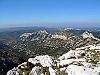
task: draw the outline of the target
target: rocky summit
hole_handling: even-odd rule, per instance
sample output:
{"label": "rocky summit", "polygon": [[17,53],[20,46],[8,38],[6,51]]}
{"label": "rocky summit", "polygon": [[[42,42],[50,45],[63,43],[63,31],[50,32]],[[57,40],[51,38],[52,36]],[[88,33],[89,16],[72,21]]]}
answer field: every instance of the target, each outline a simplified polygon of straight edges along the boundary
{"label": "rocky summit", "polygon": [[79,48],[74,49],[76,50],[71,50],[64,54],[58,58],[55,58],[51,56],[45,55],[43,55],[37,56],[33,58],[29,58],[28,61],[21,64],[16,67],[15,67],[7,72],[7,75],[100,75],[100,44],[96,44],[98,45],[91,45]]}

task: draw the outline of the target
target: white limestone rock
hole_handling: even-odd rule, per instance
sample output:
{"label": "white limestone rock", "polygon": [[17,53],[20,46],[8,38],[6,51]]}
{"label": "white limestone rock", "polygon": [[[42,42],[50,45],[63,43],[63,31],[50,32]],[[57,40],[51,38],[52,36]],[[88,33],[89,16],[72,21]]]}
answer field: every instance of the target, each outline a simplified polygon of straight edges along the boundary
{"label": "white limestone rock", "polygon": [[33,64],[39,63],[44,67],[48,67],[54,65],[54,63],[52,57],[51,57],[47,55],[40,55],[42,56],[37,56],[34,58],[30,58],[29,57],[28,62],[31,62]]}
{"label": "white limestone rock", "polygon": [[95,38],[92,33],[90,33],[86,31],[86,32],[83,33],[82,36],[84,39],[87,38]]}
{"label": "white limestone rock", "polygon": [[70,50],[70,51],[65,54],[64,54],[57,59],[62,60],[66,60],[72,58],[77,58],[78,60],[79,56],[80,58],[82,54],[86,52],[82,50]]}
{"label": "white limestone rock", "polygon": [[70,51],[65,54],[64,54],[57,59],[61,60],[67,60],[68,58],[75,57],[75,51],[74,50],[70,50]]}
{"label": "white limestone rock", "polygon": [[23,68],[27,67],[27,62],[25,62],[23,63],[19,65],[18,64],[17,70],[19,67]]}
{"label": "white limestone rock", "polygon": [[92,68],[93,66],[91,63],[85,62],[80,63],[83,64],[84,67],[88,68]]}
{"label": "white limestone rock", "polygon": [[40,68],[35,66],[36,67],[33,67],[29,75],[45,75],[41,72]]}
{"label": "white limestone rock", "polygon": [[74,62],[71,60],[62,60],[57,64],[59,68],[60,65],[61,67],[62,65],[62,67],[70,64]]}
{"label": "white limestone rock", "polygon": [[58,75],[56,71],[51,67],[49,67],[49,69],[50,75]]}
{"label": "white limestone rock", "polygon": [[57,35],[52,35],[51,39],[52,38],[56,38],[64,40],[68,39],[67,38],[67,37],[63,35],[59,35],[55,34]]}
{"label": "white limestone rock", "polygon": [[8,71],[7,74],[8,75],[20,75],[17,70],[18,69],[14,68],[13,69]]}
{"label": "white limestone rock", "polygon": [[84,39],[90,38],[100,41],[100,39],[97,38],[93,36],[93,34],[86,31],[87,32],[85,32],[81,35],[83,38]]}
{"label": "white limestone rock", "polygon": [[33,34],[34,33],[25,33],[21,35],[20,38],[27,38]]}
{"label": "white limestone rock", "polygon": [[40,32],[38,33],[47,34],[49,33],[45,30],[41,30],[42,31],[38,31]]}
{"label": "white limestone rock", "polygon": [[53,61],[51,57],[47,55],[42,55],[44,56],[37,56],[33,59],[38,60],[39,60],[39,63],[44,67],[48,67],[52,65],[53,65]]}
{"label": "white limestone rock", "polygon": [[89,49],[91,50],[100,51],[100,45],[93,45],[95,46],[91,46]]}
{"label": "white limestone rock", "polygon": [[99,70],[98,71],[96,67],[96,70],[91,68],[86,68],[83,66],[71,65],[68,66],[66,72],[67,70],[68,75],[100,75],[100,71]]}
{"label": "white limestone rock", "polygon": [[39,63],[39,61],[34,59],[35,58],[29,58],[28,61],[29,62],[35,65],[38,63]]}

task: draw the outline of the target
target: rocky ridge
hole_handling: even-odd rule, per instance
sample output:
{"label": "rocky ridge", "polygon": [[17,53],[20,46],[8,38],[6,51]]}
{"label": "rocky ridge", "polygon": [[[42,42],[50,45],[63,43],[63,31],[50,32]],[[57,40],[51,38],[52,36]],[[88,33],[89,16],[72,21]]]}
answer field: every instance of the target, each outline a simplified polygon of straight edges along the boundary
{"label": "rocky ridge", "polygon": [[29,58],[28,61],[21,64],[11,70],[10,69],[7,73],[7,75],[100,75],[100,44],[97,44],[93,45],[89,45],[84,47],[78,48],[74,49],[76,50],[71,50],[64,54],[58,58],[56,58],[46,55],[37,56],[33,58]]}
{"label": "rocky ridge", "polygon": [[[78,47],[82,47],[83,46],[96,44],[100,43],[100,40],[93,35],[92,33],[88,32],[84,32],[84,33],[78,30],[79,31],[68,30],[57,32],[50,33],[45,30],[41,31],[40,31],[29,33],[25,33],[21,35],[20,34],[20,39],[19,41],[15,41],[9,44],[16,49],[18,49],[20,53],[21,52],[25,52],[27,56],[34,56],[34,54],[40,55],[42,54],[46,55],[47,54],[51,56],[59,55],[57,56],[58,58],[59,56],[60,55],[65,53],[70,50],[75,49]],[[90,34],[92,35],[89,35]]]}

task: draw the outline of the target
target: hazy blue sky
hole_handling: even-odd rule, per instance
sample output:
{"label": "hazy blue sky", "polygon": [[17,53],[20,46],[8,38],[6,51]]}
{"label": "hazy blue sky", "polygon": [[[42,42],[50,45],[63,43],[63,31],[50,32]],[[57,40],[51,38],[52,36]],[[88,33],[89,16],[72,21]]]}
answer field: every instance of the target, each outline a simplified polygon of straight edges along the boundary
{"label": "hazy blue sky", "polygon": [[25,25],[23,24],[29,25],[27,24],[38,23],[58,23],[63,22],[61,23],[66,22],[81,22],[88,23],[86,22],[93,23],[100,23],[100,0],[0,0],[0,27],[6,27],[11,26],[9,25],[16,26],[21,24]]}

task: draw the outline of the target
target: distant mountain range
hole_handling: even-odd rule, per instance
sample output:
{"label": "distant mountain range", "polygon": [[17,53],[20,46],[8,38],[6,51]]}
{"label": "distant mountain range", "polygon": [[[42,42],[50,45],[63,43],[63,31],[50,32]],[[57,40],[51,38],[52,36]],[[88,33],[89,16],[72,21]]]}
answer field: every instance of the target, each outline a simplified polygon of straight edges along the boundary
{"label": "distant mountain range", "polygon": [[62,23],[60,24],[51,24],[53,25],[49,24],[44,24],[40,25],[42,24],[38,24],[34,25],[34,23],[32,27],[32,25],[30,26],[23,27],[25,26],[21,27],[14,27],[4,28],[0,28],[0,32],[9,31],[16,31],[29,30],[41,30],[39,29],[43,30],[41,29],[47,30],[45,29],[50,30],[60,30],[61,28],[61,30],[65,28],[71,28],[76,29],[87,30],[94,31],[92,30],[99,31],[100,31],[100,25],[98,24],[76,24],[78,23],[74,24],[72,24],[68,23],[70,24]]}

